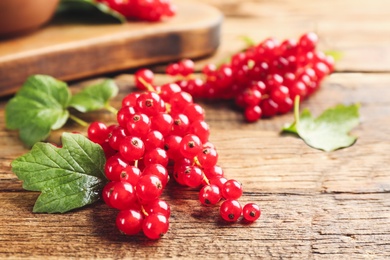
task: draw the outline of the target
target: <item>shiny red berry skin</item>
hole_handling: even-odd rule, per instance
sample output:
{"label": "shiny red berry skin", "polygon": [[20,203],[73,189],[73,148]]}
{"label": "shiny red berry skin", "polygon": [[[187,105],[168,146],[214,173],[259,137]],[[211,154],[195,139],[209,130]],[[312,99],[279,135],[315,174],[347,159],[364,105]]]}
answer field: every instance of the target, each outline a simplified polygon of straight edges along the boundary
{"label": "shiny red berry skin", "polygon": [[146,136],[149,133],[151,125],[151,121],[149,117],[145,114],[141,113],[137,113],[133,115],[132,115],[126,125],[129,135],[136,137],[142,138]]}
{"label": "shiny red berry skin", "polygon": [[127,235],[134,235],[138,233],[142,230],[144,217],[143,216],[139,210],[131,209],[126,209],[128,210],[123,210],[119,212],[116,218],[116,225],[119,230],[123,233]]}
{"label": "shiny red berry skin", "polygon": [[168,171],[165,166],[164,166],[160,164],[149,164],[151,165],[147,165],[142,172],[142,175],[154,175],[158,177],[163,185],[164,186],[166,185],[169,179],[169,175]]}
{"label": "shiny red berry skin", "polygon": [[169,204],[165,201],[160,199],[157,199],[153,201],[143,205],[143,208],[146,213],[150,215],[151,214],[161,214],[169,218],[170,214],[170,208]]}
{"label": "shiny red berry skin", "polygon": [[262,111],[259,105],[254,105],[256,106],[250,106],[245,109],[244,114],[245,120],[250,123],[255,122],[260,119],[262,115]]}
{"label": "shiny red berry skin", "polygon": [[203,171],[198,167],[196,166],[189,166],[184,169],[183,177],[183,181],[184,185],[195,188],[198,187],[203,183],[204,177]]}
{"label": "shiny red berry skin", "polygon": [[202,143],[198,136],[191,134],[186,134],[182,139],[180,143],[180,152],[183,157],[191,159],[195,157],[198,153],[202,151]]}
{"label": "shiny red berry skin", "polygon": [[145,152],[143,160],[145,166],[147,166],[153,164],[159,164],[165,167],[168,165],[169,158],[166,151],[164,149],[158,148],[156,148]]}
{"label": "shiny red berry skin", "polygon": [[116,182],[111,181],[107,183],[104,187],[102,191],[102,197],[104,202],[110,207],[112,207],[110,200],[110,199],[112,192],[112,188],[115,183]]}
{"label": "shiny red berry skin", "polygon": [[151,174],[149,174],[141,176],[135,188],[137,197],[142,201],[152,201],[156,199],[162,194],[163,188],[164,187],[161,180],[155,175]]}
{"label": "shiny red berry skin", "polygon": [[138,160],[142,158],[144,154],[145,149],[143,141],[139,138],[134,136],[128,136],[123,139],[123,140],[120,145],[119,150],[122,157],[129,162]]}
{"label": "shiny red berry skin", "polygon": [[137,88],[141,90],[145,90],[146,88],[145,84],[143,83],[145,82],[148,84],[152,84],[154,79],[154,74],[151,70],[147,69],[139,69],[135,74],[135,83]]}
{"label": "shiny red berry skin", "polygon": [[105,124],[101,122],[94,122],[89,125],[87,135],[88,133],[88,138],[92,141],[96,143],[102,144],[103,143],[107,140],[109,134],[109,130]]}
{"label": "shiny red berry skin", "polygon": [[197,154],[197,158],[200,164],[201,164],[203,168],[210,168],[215,166],[218,160],[218,154],[216,150],[217,149],[207,147],[205,148],[204,148]]}
{"label": "shiny red berry skin", "polygon": [[110,201],[109,205],[114,208],[121,210],[128,209],[131,207],[136,200],[135,192],[133,187],[130,183],[126,182],[118,181],[120,182],[114,182],[114,184],[112,185],[110,190],[111,194],[109,200]]}
{"label": "shiny red berry skin", "polygon": [[175,160],[181,157],[182,157],[180,151],[180,145],[182,138],[183,137],[175,135],[171,135],[166,138],[165,139],[164,145],[164,149],[167,153],[168,157],[173,160]]}
{"label": "shiny red berry skin", "polygon": [[214,205],[218,203],[221,199],[222,198],[219,187],[215,185],[211,184],[212,185],[207,185],[203,186],[199,193],[199,200],[203,205],[208,206]]}
{"label": "shiny red berry skin", "polygon": [[255,221],[260,217],[261,213],[261,211],[258,205],[254,203],[249,203],[245,205],[244,204],[243,211],[243,216],[246,221],[251,222]]}
{"label": "shiny red berry skin", "polygon": [[141,172],[139,168],[132,165],[129,165],[122,170],[120,174],[120,181],[128,182],[129,183],[135,187],[136,183],[137,184],[142,172]]}
{"label": "shiny red berry skin", "polygon": [[160,113],[156,115],[155,114],[152,118],[151,116],[151,130],[156,130],[160,132],[164,137],[169,135],[170,134],[172,130],[172,126],[174,122],[174,121],[171,115],[167,113]]}
{"label": "shiny red berry skin", "polygon": [[142,230],[146,237],[153,240],[161,238],[164,234],[168,232],[169,227],[169,223],[168,219],[165,215],[161,214],[149,214],[151,215],[146,216],[143,222],[143,226]]}
{"label": "shiny red berry skin", "polygon": [[220,216],[226,221],[230,222],[234,222],[238,220],[242,214],[242,207],[238,201],[236,200],[225,200],[220,206]]}
{"label": "shiny red berry skin", "polygon": [[106,161],[105,168],[105,175],[107,178],[108,179],[112,181],[120,181],[120,177],[123,170],[124,169],[129,165],[129,164],[118,154],[111,157]]}
{"label": "shiny red berry skin", "polygon": [[238,181],[231,179],[227,181],[226,181],[223,186],[221,190],[221,192],[222,196],[226,199],[235,200],[241,197],[243,192],[242,186]]}
{"label": "shiny red berry skin", "polygon": [[137,98],[136,103],[136,110],[141,113],[151,116],[155,115],[161,112],[165,112],[165,103],[157,93],[153,92],[145,92],[147,93],[143,93]]}

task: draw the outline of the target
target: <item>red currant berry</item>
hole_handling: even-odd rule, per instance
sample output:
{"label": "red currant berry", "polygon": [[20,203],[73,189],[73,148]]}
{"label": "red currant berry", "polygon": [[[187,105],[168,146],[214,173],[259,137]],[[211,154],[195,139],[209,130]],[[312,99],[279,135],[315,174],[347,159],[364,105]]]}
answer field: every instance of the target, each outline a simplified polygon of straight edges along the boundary
{"label": "red currant berry", "polygon": [[129,183],[135,187],[136,183],[137,184],[140,177],[141,176],[141,172],[139,168],[131,165],[130,165],[126,167],[125,167],[120,174],[120,181],[128,182]]}
{"label": "red currant berry", "polygon": [[146,166],[142,172],[142,175],[154,175],[158,177],[161,181],[164,187],[166,185],[169,179],[169,174],[167,170],[163,165],[159,164],[151,164],[147,166]]}
{"label": "red currant berry", "polygon": [[179,67],[180,75],[184,76],[184,77],[188,76],[194,72],[194,62],[192,60],[188,59],[183,59],[185,60],[180,61],[178,65]]}
{"label": "red currant berry", "polygon": [[173,117],[173,123],[172,127],[171,134],[180,136],[184,136],[187,132],[187,130],[189,126],[189,121],[187,116],[183,114],[177,114],[177,115]]}
{"label": "red currant berry", "polygon": [[129,133],[129,135],[134,136],[141,138],[145,137],[148,133],[150,130],[151,122],[149,117],[145,114],[139,113],[135,113],[130,119],[127,124],[127,129]]}
{"label": "red currant berry", "polygon": [[165,103],[157,93],[153,92],[147,92],[142,94],[137,98],[136,105],[136,110],[140,112],[149,116],[152,116],[157,114],[161,112],[165,112]]}
{"label": "red currant berry", "polygon": [[184,114],[188,117],[189,121],[189,122],[193,122],[199,120],[199,121],[203,121],[205,117],[205,113],[203,108],[198,104],[194,103],[187,105],[184,110],[183,113]]}
{"label": "red currant berry", "polygon": [[221,190],[221,193],[224,198],[227,199],[235,200],[241,197],[243,192],[242,185],[237,181],[232,179],[225,182]]}
{"label": "red currant berry", "polygon": [[204,121],[196,121],[192,122],[188,129],[188,133],[191,134],[198,136],[202,143],[206,143],[208,141],[210,133],[209,125]]}
{"label": "red currant berry", "polygon": [[221,204],[220,209],[220,214],[222,218],[226,221],[230,222],[234,222],[238,220],[238,219],[242,214],[242,207],[238,201],[236,200],[226,200]]}
{"label": "red currant berry", "polygon": [[220,200],[222,198],[219,187],[215,185],[211,184],[212,185],[207,185],[203,186],[199,193],[199,199],[202,204],[208,206],[217,204]]}
{"label": "red currant berry", "polygon": [[124,97],[122,101],[122,107],[126,107],[127,106],[131,107],[135,107],[137,103],[137,99],[140,95],[140,93],[134,92],[132,93],[131,93]]}
{"label": "red currant berry", "polygon": [[222,190],[224,185],[227,181],[227,179],[225,177],[221,176],[214,176],[216,177],[209,178],[209,180],[210,184],[214,184],[218,186],[220,189],[221,190]]}
{"label": "red currant berry", "polygon": [[251,222],[255,221],[260,217],[261,213],[261,211],[258,205],[254,203],[247,203],[243,208],[243,216],[245,220]]}
{"label": "red currant berry", "polygon": [[170,99],[169,103],[171,104],[171,108],[172,112],[179,112],[184,110],[186,106],[192,103],[193,103],[193,99],[191,95],[189,93],[182,91],[181,92],[173,93]]}
{"label": "red currant berry", "polygon": [[170,134],[172,129],[173,121],[173,119],[171,115],[166,113],[159,113],[151,118],[151,129],[159,131],[163,136],[166,136]]}
{"label": "red currant berry", "polygon": [[210,179],[214,178],[215,177],[223,177],[224,175],[223,168],[217,165],[213,165],[215,166],[208,168],[204,168],[204,172],[207,178]]}
{"label": "red currant berry", "polygon": [[202,151],[197,154],[197,158],[200,164],[203,168],[211,168],[215,166],[218,160],[218,154],[216,150],[217,149],[207,147],[205,148],[203,148]]}
{"label": "red currant berry", "polygon": [[108,179],[112,181],[119,181],[120,179],[121,173],[128,165],[128,163],[123,160],[119,154],[111,157],[106,161],[105,168],[105,175],[107,178]]}
{"label": "red currant berry", "polygon": [[160,131],[154,130],[152,130],[146,135],[144,139],[145,151],[148,151],[157,148],[163,148],[164,146],[164,138]]}
{"label": "red currant berry", "polygon": [[180,143],[180,152],[183,157],[191,159],[195,157],[198,153],[202,151],[202,143],[200,139],[196,135],[190,134],[186,134],[182,139]]}
{"label": "red currant berry", "polygon": [[184,168],[183,181],[186,186],[194,188],[199,187],[202,183],[204,179],[204,175],[202,170],[199,167],[195,166],[189,166]]}
{"label": "red currant berry", "polygon": [[113,149],[118,151],[119,149],[120,144],[123,140],[128,134],[126,129],[120,126],[116,126],[111,132],[108,139],[109,144]]}
{"label": "red currant berry", "polygon": [[123,210],[119,212],[116,218],[116,225],[119,230],[123,233],[127,235],[134,235],[138,233],[142,230],[144,218],[140,211],[133,209],[129,209],[127,210]]}
{"label": "red currant berry", "polygon": [[140,138],[132,136],[128,136],[123,139],[123,140],[120,145],[119,149],[121,156],[129,162],[138,160],[142,158],[144,154],[145,149],[143,141]]}
{"label": "red currant berry", "polygon": [[147,166],[153,164],[162,164],[165,168],[168,164],[169,159],[167,153],[164,149],[159,148],[155,148],[146,152],[145,153],[143,161],[144,161],[145,166]]}
{"label": "red currant berry", "polygon": [[151,214],[147,216],[146,216],[143,222],[143,226],[142,230],[146,237],[150,239],[158,239],[162,236],[168,231],[169,227],[169,223],[168,219],[165,215],[161,214]]}
{"label": "red currant berry", "polygon": [[109,134],[109,130],[105,124],[101,122],[94,122],[90,124],[88,128],[88,138],[93,142],[101,144],[105,142],[107,139]]}
{"label": "red currant berry", "polygon": [[160,88],[160,94],[159,94],[162,99],[166,102],[168,102],[174,93],[182,92],[181,91],[181,89],[179,85],[175,83],[169,83],[162,85]]}
{"label": "red currant berry", "polygon": [[163,185],[161,180],[155,175],[151,174],[146,174],[148,175],[142,175],[139,180],[135,188],[137,197],[142,201],[152,201],[158,198],[161,194],[163,190]]}
{"label": "red currant berry", "polygon": [[148,88],[144,84],[152,84],[154,79],[154,74],[151,70],[147,69],[140,69],[142,70],[138,70],[135,74],[135,83],[137,88],[141,90],[144,90]]}
{"label": "red currant berry", "polygon": [[270,117],[275,116],[278,110],[278,104],[271,99],[270,98],[266,98],[265,100],[264,98],[260,104],[260,107],[262,111],[262,115],[265,117]]}
{"label": "red currant berry", "polygon": [[110,207],[112,207],[111,202],[110,204],[110,199],[112,192],[112,188],[115,183],[116,182],[111,181],[107,183],[104,187],[102,191],[102,197],[104,202]]}
{"label": "red currant berry", "polygon": [[117,121],[120,126],[124,128],[128,127],[127,126],[127,124],[130,118],[136,113],[134,107],[130,106],[124,106],[118,111],[117,116]]}
{"label": "red currant berry", "polygon": [[169,64],[166,69],[166,74],[170,75],[171,76],[176,76],[180,74],[180,70],[179,65],[178,63],[171,63],[173,64]]}
{"label": "red currant berry", "polygon": [[132,185],[126,182],[120,182],[115,182],[112,186],[110,190],[111,194],[109,200],[112,207],[120,210],[129,209],[136,201],[135,193]]}
{"label": "red currant berry", "polygon": [[158,199],[144,205],[142,205],[144,210],[148,215],[153,214],[161,214],[169,218],[170,214],[170,207],[168,203],[163,200],[159,199]]}
{"label": "red currant berry", "polygon": [[175,160],[181,157],[180,149],[180,145],[182,138],[182,137],[175,135],[171,135],[166,138],[165,137],[164,149],[167,153],[168,157],[173,160]]}
{"label": "red currant berry", "polygon": [[315,33],[311,32],[304,34],[300,37],[298,45],[299,45],[300,50],[306,52],[310,52],[314,50],[316,46],[318,41],[318,37]]}
{"label": "red currant berry", "polygon": [[261,106],[256,105],[254,106],[250,106],[245,109],[244,114],[245,120],[248,122],[255,122],[260,119],[262,115],[262,111],[260,107]]}

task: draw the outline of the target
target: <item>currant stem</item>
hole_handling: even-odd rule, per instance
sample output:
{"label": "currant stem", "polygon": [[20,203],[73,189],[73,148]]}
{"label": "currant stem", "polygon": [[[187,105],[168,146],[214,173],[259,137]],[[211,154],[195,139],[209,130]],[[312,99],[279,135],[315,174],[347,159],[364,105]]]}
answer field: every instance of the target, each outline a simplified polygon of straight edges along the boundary
{"label": "currant stem", "polygon": [[146,211],[144,207],[141,205],[141,210],[144,216],[148,216],[149,215]]}
{"label": "currant stem", "polygon": [[138,160],[135,160],[134,162],[134,166],[138,168]]}
{"label": "currant stem", "polygon": [[[194,160],[194,164],[199,167],[202,168],[203,168],[197,157],[195,155]],[[209,179],[207,178],[203,171],[202,170],[203,174],[203,179],[206,184],[209,185],[210,183]]]}
{"label": "currant stem", "polygon": [[105,109],[112,113],[116,115],[118,112],[118,110],[110,105],[108,103],[105,107]]}
{"label": "currant stem", "polygon": [[202,166],[197,157],[196,155],[194,158],[194,163],[197,167],[198,166],[202,168]]}
{"label": "currant stem", "polygon": [[146,82],[141,76],[138,80],[142,83],[149,92],[157,92],[153,86],[153,85],[147,82]]}
{"label": "currant stem", "polygon": [[298,125],[299,123],[299,111],[300,97],[298,94],[295,98],[294,103],[294,113],[295,121],[296,123],[294,124]]}
{"label": "currant stem", "polygon": [[71,114],[69,114],[69,118],[71,119],[80,125],[84,127],[88,127],[89,124],[85,121]]}

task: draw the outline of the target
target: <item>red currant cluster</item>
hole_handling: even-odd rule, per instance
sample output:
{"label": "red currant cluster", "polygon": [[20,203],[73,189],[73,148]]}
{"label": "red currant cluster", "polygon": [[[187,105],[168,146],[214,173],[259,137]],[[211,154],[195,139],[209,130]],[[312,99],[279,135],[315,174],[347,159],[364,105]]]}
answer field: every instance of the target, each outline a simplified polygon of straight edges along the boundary
{"label": "red currant cluster", "polygon": [[202,204],[208,206],[217,204],[223,198],[220,208],[220,216],[227,221],[236,221],[241,216],[248,221],[254,221],[260,217],[260,209],[256,204],[250,203],[242,207],[238,200],[243,192],[241,184],[235,180],[229,180],[224,177],[224,173],[221,167],[217,165],[218,155],[216,148],[209,140],[210,133],[208,124],[204,121],[205,115],[203,108],[198,104],[193,102],[193,98],[189,93],[185,92],[175,83],[169,83],[159,86],[152,86],[153,74],[147,70],[142,70],[137,73],[135,77],[137,85],[150,91],[139,93],[134,92],[127,95],[122,101],[122,106],[117,115],[118,124],[109,126],[99,122],[92,123],[87,130],[89,139],[101,145],[106,155],[105,173],[110,182],[104,187],[102,196],[107,205],[119,210],[116,221],[117,228],[124,233],[129,235],[138,234],[141,230],[149,239],[157,239],[168,230],[169,225],[170,207],[160,197],[171,176],[180,184],[194,188],[200,188],[199,199]]}
{"label": "red currant cluster", "polygon": [[187,77],[194,72],[193,61],[185,60],[169,65],[166,70],[167,75],[183,77],[177,83],[183,90],[190,93],[193,97],[208,98],[234,99],[237,106],[243,110],[245,118],[248,122],[254,122],[263,117],[270,117],[280,114],[284,114],[292,110],[294,98],[298,96],[305,99],[317,89],[324,77],[332,72],[334,68],[333,58],[316,49],[318,38],[315,33],[305,33],[298,40],[287,39],[280,43],[274,39],[270,38],[241,52],[234,54],[229,62],[218,67],[213,64],[206,65],[202,71],[204,78]]}
{"label": "red currant cluster", "polygon": [[102,3],[103,3],[112,9],[116,11],[124,16],[129,20],[136,19],[134,20],[152,21],[152,22],[161,20],[165,17],[171,17],[175,15],[176,11],[176,6],[171,3],[170,0],[95,0]]}

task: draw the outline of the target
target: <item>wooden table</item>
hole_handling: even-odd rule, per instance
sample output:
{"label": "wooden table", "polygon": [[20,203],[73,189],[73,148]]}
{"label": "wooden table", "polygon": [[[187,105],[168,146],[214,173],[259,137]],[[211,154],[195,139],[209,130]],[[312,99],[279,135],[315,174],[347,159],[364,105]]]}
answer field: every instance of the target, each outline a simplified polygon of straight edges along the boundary
{"label": "wooden table", "polygon": [[[308,31],[316,31],[321,39],[319,49],[340,51],[344,56],[336,65],[336,71],[324,81],[320,90],[302,105],[317,115],[326,108],[339,104],[361,103],[361,124],[352,131],[359,139],[352,147],[328,153],[312,149],[295,137],[279,135],[283,125],[294,120],[291,113],[253,124],[244,123],[240,112],[233,110],[228,102],[200,102],[205,108],[212,133],[211,140],[218,148],[220,157],[219,162],[227,176],[241,181],[245,190],[242,201],[256,201],[262,208],[262,219],[250,225],[239,223],[227,225],[219,219],[217,208],[203,208],[197,200],[197,190],[170,184],[162,197],[172,206],[171,226],[169,232],[159,241],[149,241],[142,236],[129,237],[119,234],[114,225],[115,211],[100,203],[65,214],[35,214],[31,212],[37,193],[24,191],[20,182],[11,171],[10,162],[28,151],[17,138],[17,132],[5,130],[4,108],[8,98],[2,98],[0,105],[0,202],[0,258],[159,258],[220,258],[239,259],[243,258],[288,259],[383,259],[390,257],[390,43],[390,2],[386,0],[373,0],[369,1],[343,0],[262,1],[258,0],[201,0],[221,9],[225,15],[222,31],[221,45],[217,52],[206,59],[197,61],[198,66],[209,61],[216,62],[245,46],[238,36],[245,35],[259,41],[271,35],[280,39],[297,36]],[[129,74],[114,75],[121,92],[112,105],[118,107],[123,96],[133,88],[133,77]],[[102,111],[81,116],[88,121],[100,119],[110,123],[116,119],[110,114]],[[71,84],[75,91],[101,77]],[[70,122],[65,127],[64,131],[87,131]],[[167,80],[162,74],[157,79],[162,82]],[[50,139],[55,140],[60,132],[55,132]]]}

